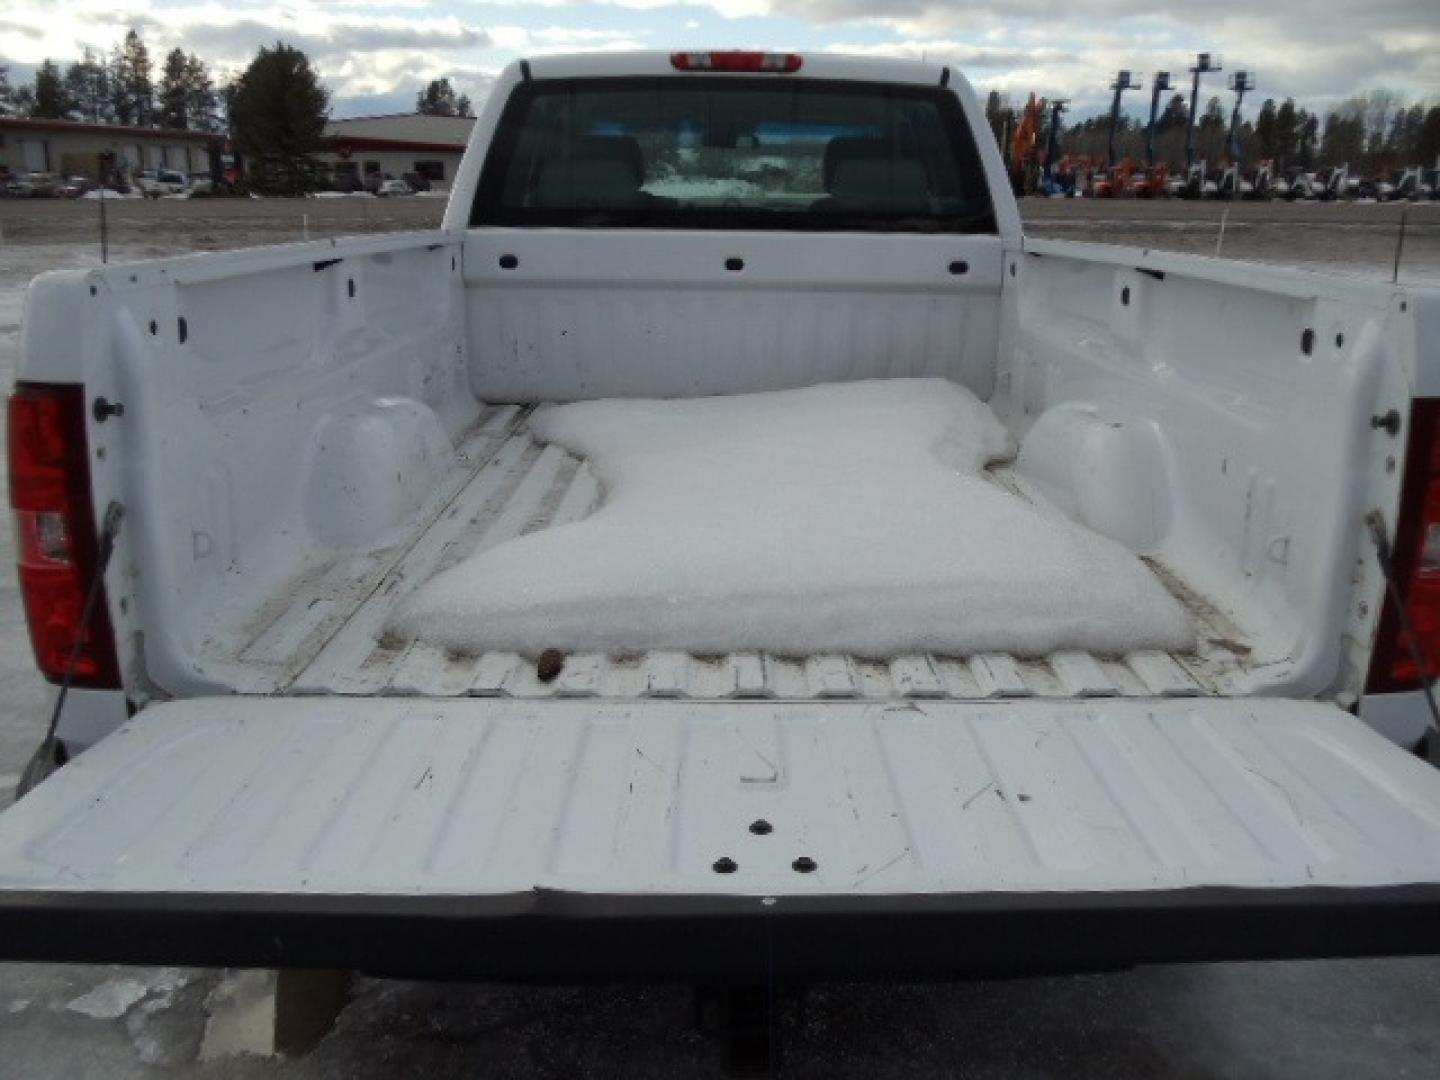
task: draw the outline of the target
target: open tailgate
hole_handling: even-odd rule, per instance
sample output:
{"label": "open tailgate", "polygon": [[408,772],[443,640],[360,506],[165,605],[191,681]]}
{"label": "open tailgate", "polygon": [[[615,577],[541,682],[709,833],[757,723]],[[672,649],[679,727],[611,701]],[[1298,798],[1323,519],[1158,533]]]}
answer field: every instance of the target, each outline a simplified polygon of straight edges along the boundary
{"label": "open tailgate", "polygon": [[854,703],[218,698],[151,707],[0,816],[0,956],[16,959],[360,968],[390,973],[536,978],[769,974],[848,976],[1071,970],[1152,961],[1440,951],[1440,774],[1332,706],[1285,701],[1133,700]]}

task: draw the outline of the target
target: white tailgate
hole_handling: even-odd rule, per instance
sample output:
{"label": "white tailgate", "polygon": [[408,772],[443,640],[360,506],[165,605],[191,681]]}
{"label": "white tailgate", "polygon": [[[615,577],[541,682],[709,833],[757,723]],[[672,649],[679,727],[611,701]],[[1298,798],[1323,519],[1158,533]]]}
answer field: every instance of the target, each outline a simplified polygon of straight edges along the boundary
{"label": "white tailgate", "polygon": [[[1275,700],[874,704],[647,702],[625,705],[561,701],[229,698],[193,700],[150,708],[0,816],[0,890],[419,895],[514,893],[538,887],[604,893],[862,894],[1158,890],[1200,885],[1258,887],[1440,882],[1440,774],[1331,706]],[[739,868],[723,875],[713,867],[727,857]],[[813,873],[792,868],[801,857],[815,860]]]}

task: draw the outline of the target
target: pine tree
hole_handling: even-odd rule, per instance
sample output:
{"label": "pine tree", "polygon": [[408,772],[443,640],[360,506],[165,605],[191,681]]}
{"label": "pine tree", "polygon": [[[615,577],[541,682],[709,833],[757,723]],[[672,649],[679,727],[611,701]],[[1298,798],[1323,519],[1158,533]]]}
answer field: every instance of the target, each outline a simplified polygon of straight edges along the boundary
{"label": "pine tree", "polygon": [[5,65],[0,65],[0,117],[11,115],[14,92],[9,80],[9,68]]}
{"label": "pine tree", "polygon": [[1273,160],[1281,155],[1278,137],[1278,120],[1277,107],[1273,98],[1266,98],[1255,120],[1253,128],[1257,152],[1261,158]]}
{"label": "pine tree", "polygon": [[1319,117],[1301,108],[1297,114],[1297,126],[1300,134],[1297,141],[1296,152],[1298,163],[1302,168],[1308,169],[1314,164],[1318,149]]}
{"label": "pine tree", "polygon": [[150,126],[154,120],[154,91],[152,79],[152,67],[147,47],[134,29],[128,31],[122,44],[116,46],[112,53],[110,68],[111,96],[116,122],[128,126]]}
{"label": "pine tree", "polygon": [[78,118],[93,123],[106,123],[112,118],[112,111],[108,69],[99,54],[88,47],[83,51],[82,59],[68,66],[64,78],[66,90],[72,100],[74,111]]}
{"label": "pine tree", "polygon": [[205,65],[197,55],[191,53],[186,62],[186,110],[189,127],[194,130],[211,132],[218,129],[218,100],[213,82]]}
{"label": "pine tree", "polygon": [[176,129],[187,129],[189,125],[189,108],[188,63],[186,54],[176,46],[165,58],[158,95],[159,122],[162,127]]}
{"label": "pine tree", "polygon": [[29,111],[30,117],[48,119],[69,119],[73,103],[67,92],[64,80],[58,66],[47,58],[37,71],[34,82],[33,96]]}
{"label": "pine tree", "polygon": [[227,95],[231,125],[239,148],[250,164],[252,181],[261,190],[290,195],[312,189],[318,181],[318,164],[312,155],[318,149],[328,112],[328,93],[321,85],[305,54],[279,41],[273,48],[263,47]]}
{"label": "pine tree", "polygon": [[1157,130],[1162,132],[1177,129],[1184,129],[1188,122],[1188,108],[1184,95],[1175,92],[1157,119]]}
{"label": "pine tree", "polygon": [[1430,106],[1425,113],[1424,118],[1417,133],[1413,156],[1417,162],[1428,167],[1435,167],[1440,164],[1440,105]]}
{"label": "pine tree", "polygon": [[456,103],[456,115],[460,117],[470,118],[474,116],[473,110],[470,98],[466,94],[461,94]]}
{"label": "pine tree", "polygon": [[423,115],[444,116],[458,116],[456,94],[448,78],[442,78],[429,82],[426,88],[417,94],[416,112]]}
{"label": "pine tree", "polygon": [[1285,168],[1297,154],[1300,129],[1300,120],[1293,98],[1286,98],[1276,112],[1274,132],[1275,154],[1277,168]]}
{"label": "pine tree", "polygon": [[1198,156],[1213,165],[1225,156],[1225,142],[1227,123],[1225,111],[1219,98],[1213,95],[1207,102],[1204,109],[1197,122],[1196,141]]}

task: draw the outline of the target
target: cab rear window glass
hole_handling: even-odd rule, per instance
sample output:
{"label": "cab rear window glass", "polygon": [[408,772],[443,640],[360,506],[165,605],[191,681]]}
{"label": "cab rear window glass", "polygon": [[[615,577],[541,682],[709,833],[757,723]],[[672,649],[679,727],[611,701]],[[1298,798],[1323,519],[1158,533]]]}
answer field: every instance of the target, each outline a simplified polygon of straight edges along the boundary
{"label": "cab rear window glass", "polygon": [[505,111],[484,168],[472,215],[472,225],[994,232],[995,221],[972,134],[954,94],[938,88],[724,76],[536,81],[518,86]]}

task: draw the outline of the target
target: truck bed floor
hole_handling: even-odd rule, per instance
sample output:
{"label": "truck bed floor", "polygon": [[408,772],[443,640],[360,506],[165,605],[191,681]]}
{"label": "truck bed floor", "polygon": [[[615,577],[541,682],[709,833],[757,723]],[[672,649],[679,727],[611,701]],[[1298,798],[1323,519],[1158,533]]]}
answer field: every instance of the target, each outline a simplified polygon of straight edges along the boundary
{"label": "truck bed floor", "polygon": [[[917,653],[880,661],[835,654],[800,656],[742,653],[703,657],[657,650],[636,656],[571,653],[556,678],[542,681],[533,662],[511,652],[458,657],[431,645],[385,638],[384,629],[394,607],[413,588],[466,556],[522,534],[586,517],[602,497],[599,485],[584,462],[556,447],[536,443],[525,424],[528,411],[509,408],[491,413],[461,449],[474,471],[429,525],[407,545],[393,551],[388,568],[371,567],[364,590],[351,581],[338,597],[327,579],[302,587],[253,639],[242,658],[257,659],[257,643],[304,642],[281,664],[263,665],[245,690],[262,693],[370,695],[735,699],[981,699],[1034,697],[1195,696],[1219,693],[1243,662],[1245,651],[1224,619],[1158,568],[1162,578],[1193,615],[1200,647],[1193,653],[1175,655],[1151,651],[1110,658],[1069,651],[1029,660],[995,652],[958,658]],[[993,482],[1020,493],[1005,469],[991,473]],[[348,599],[349,614],[335,610]]]}

